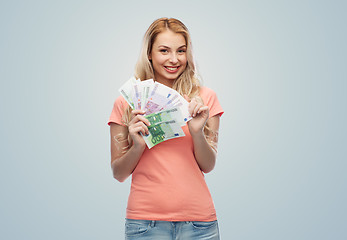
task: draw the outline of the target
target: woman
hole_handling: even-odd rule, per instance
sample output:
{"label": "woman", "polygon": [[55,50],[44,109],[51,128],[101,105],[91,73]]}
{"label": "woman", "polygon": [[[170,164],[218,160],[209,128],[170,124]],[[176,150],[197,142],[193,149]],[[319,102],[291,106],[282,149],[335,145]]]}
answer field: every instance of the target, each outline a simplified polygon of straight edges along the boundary
{"label": "woman", "polygon": [[144,80],[152,78],[156,81],[174,89],[184,96],[189,103],[188,109],[192,118],[183,129],[186,136],[165,141],[148,150],[141,134],[148,134],[149,121],[143,116],[144,112],[140,110],[132,110],[122,96],[116,99],[109,121],[111,137],[111,165],[114,177],[121,183],[132,174],[132,180],[126,215],[126,239],[187,239],[192,240],[219,239],[219,232],[215,208],[203,174],[209,172],[214,168],[216,160],[219,120],[223,111],[214,92],[206,87],[201,87],[195,73],[195,69],[189,32],[184,24],[176,19],[161,18],[153,22],[145,34],[142,51],[135,70],[135,77]]}

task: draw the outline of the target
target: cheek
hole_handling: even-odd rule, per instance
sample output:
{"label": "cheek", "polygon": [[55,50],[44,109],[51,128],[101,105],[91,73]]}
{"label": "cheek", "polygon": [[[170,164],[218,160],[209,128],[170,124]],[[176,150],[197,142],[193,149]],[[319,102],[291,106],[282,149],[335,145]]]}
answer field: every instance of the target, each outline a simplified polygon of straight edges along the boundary
{"label": "cheek", "polygon": [[166,60],[165,56],[161,55],[154,55],[153,54],[152,59],[153,64],[159,65],[157,64],[163,64]]}
{"label": "cheek", "polygon": [[182,56],[181,56],[180,60],[182,64],[187,64],[187,57],[188,56],[184,55]]}

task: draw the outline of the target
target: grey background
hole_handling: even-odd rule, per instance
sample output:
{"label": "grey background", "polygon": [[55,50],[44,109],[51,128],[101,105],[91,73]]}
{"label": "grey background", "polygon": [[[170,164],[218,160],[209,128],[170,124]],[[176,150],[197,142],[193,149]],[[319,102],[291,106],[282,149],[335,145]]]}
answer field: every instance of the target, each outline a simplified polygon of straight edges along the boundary
{"label": "grey background", "polygon": [[110,167],[109,128],[106,124],[120,85],[131,76],[140,50],[143,34],[152,21],[163,16],[179,18],[191,31],[195,56],[204,84],[216,91],[225,111],[221,124],[218,161],[215,170],[206,176],[216,206],[222,239],[248,240],[347,239],[346,224],[346,48],[346,1],[270,1],[65,1],[1,1],[0,6],[0,90],[1,175],[0,239],[123,239],[125,210],[131,179],[122,184],[113,179]]}

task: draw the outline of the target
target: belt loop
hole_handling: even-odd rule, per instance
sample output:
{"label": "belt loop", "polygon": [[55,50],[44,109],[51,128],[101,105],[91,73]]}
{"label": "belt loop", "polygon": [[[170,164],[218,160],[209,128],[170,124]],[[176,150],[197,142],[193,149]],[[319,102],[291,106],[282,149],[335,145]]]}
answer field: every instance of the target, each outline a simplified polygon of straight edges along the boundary
{"label": "belt loop", "polygon": [[150,226],[153,228],[155,226],[155,222],[157,221],[152,220]]}

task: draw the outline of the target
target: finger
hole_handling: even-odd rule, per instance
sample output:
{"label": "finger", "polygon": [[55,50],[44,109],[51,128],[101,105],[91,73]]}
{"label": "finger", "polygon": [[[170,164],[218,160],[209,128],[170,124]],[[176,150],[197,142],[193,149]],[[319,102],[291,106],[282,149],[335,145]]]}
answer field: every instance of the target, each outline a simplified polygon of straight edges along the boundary
{"label": "finger", "polygon": [[136,109],[132,110],[132,113],[138,115],[136,114],[141,114],[141,115],[145,113],[145,111],[140,109]]}
{"label": "finger", "polygon": [[192,115],[194,118],[197,114],[199,110],[202,106],[202,104],[196,104],[195,108],[193,110],[193,115]]}
{"label": "finger", "polygon": [[132,110],[131,114],[131,118],[133,118],[138,115],[140,114],[141,115],[145,114],[145,111],[139,109],[135,109],[133,110]]}
{"label": "finger", "polygon": [[141,131],[142,134],[147,136],[149,133],[148,127],[142,122],[139,122],[140,127],[142,128]]}
{"label": "finger", "polygon": [[209,107],[207,106],[202,106],[198,111],[197,113],[200,114],[202,112],[210,110],[209,109]]}
{"label": "finger", "polygon": [[150,126],[151,125],[148,119],[147,120],[144,116],[140,115],[138,115],[136,116],[138,120],[143,122],[144,123],[148,126]]}
{"label": "finger", "polygon": [[149,132],[148,131],[147,127],[143,126],[138,127],[139,130],[138,133],[142,133],[142,135],[147,136]]}
{"label": "finger", "polygon": [[143,128],[139,126],[140,127],[137,127],[133,128],[133,133],[136,135],[142,133],[144,135],[146,135],[146,133]]}
{"label": "finger", "polygon": [[196,99],[193,98],[189,103],[189,105],[188,106],[193,109],[198,102],[197,103]]}
{"label": "finger", "polygon": [[140,115],[136,115],[130,122],[129,125],[136,124],[138,122],[142,122],[146,124],[148,126],[150,126],[150,124],[149,120],[144,117],[145,116]]}
{"label": "finger", "polygon": [[149,132],[147,126],[142,122],[138,122],[132,126],[129,130],[129,132],[134,133],[140,133],[140,131],[143,135],[147,135]]}

